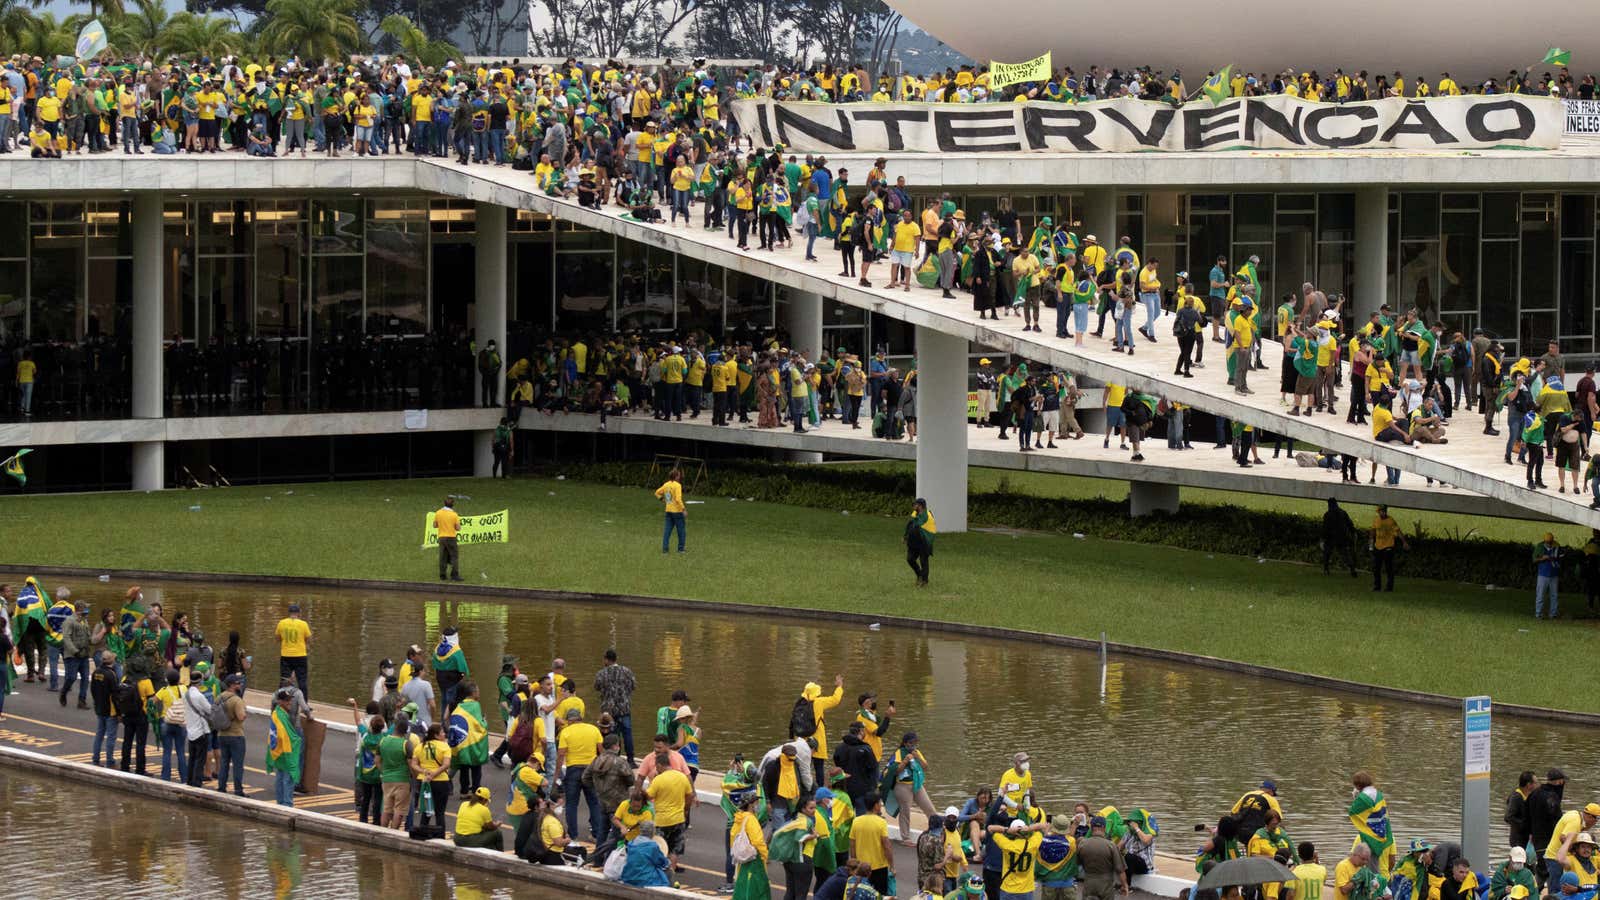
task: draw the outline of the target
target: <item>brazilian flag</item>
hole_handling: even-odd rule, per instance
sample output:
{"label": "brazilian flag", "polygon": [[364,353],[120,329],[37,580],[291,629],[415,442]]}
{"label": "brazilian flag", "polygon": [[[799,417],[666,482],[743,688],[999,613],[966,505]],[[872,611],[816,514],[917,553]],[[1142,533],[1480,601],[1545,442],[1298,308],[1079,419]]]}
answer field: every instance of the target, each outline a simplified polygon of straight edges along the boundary
{"label": "brazilian flag", "polygon": [[14,621],[13,634],[19,638],[31,627],[30,623],[35,623],[49,632],[47,617],[47,610],[51,602],[48,594],[34,576],[28,576],[18,593]]}
{"label": "brazilian flag", "polygon": [[468,666],[456,635],[442,636],[434,652],[434,667],[436,671],[451,671],[458,672],[465,676],[469,675]]}
{"label": "brazilian flag", "polygon": [[1357,793],[1347,810],[1349,820],[1359,834],[1359,839],[1370,847],[1374,860],[1383,860],[1386,853],[1393,853],[1394,841],[1387,814],[1387,802],[1381,791],[1370,787]]}
{"label": "brazilian flag", "polygon": [[268,731],[268,744],[266,768],[269,772],[283,771],[297,777],[301,774],[301,756],[304,738],[302,734],[295,726],[288,711],[279,706],[274,706]]}
{"label": "brazilian flag", "polygon": [[55,600],[47,609],[45,618],[46,630],[46,641],[49,646],[59,648],[63,640],[62,630],[67,619],[71,617],[74,611],[74,604],[67,600]]}
{"label": "brazilian flag", "polygon": [[33,452],[31,448],[18,449],[20,450],[4,461],[3,466],[5,473],[15,480],[19,486],[26,487],[27,478],[22,461],[23,457]]}
{"label": "brazilian flag", "polygon": [[488,732],[479,701],[469,699],[458,702],[448,720],[447,740],[451,747],[453,763],[457,768],[482,764],[488,761]]}
{"label": "brazilian flag", "polygon": [[136,593],[127,600],[122,607],[119,614],[119,626],[124,641],[132,641],[134,632],[145,622],[146,609],[142,601],[142,595]]}
{"label": "brazilian flag", "polygon": [[[1406,329],[1407,333],[1415,336],[1418,340],[1418,350],[1424,369],[1431,369],[1433,365],[1433,358],[1437,340],[1432,331],[1419,321],[1413,323]],[[1398,337],[1395,342],[1398,344]]]}

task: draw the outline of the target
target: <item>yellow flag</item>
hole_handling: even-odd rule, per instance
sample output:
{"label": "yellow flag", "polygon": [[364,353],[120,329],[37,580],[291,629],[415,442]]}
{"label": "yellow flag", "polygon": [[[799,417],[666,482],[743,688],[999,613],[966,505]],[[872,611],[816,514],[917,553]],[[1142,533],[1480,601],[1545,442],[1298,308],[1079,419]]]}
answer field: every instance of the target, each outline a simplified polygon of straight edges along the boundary
{"label": "yellow flag", "polygon": [[992,61],[990,67],[990,87],[997,89],[1011,84],[1034,81],[1045,82],[1049,80],[1051,75],[1051,53],[1047,52],[1039,57],[1020,63],[1005,63]]}

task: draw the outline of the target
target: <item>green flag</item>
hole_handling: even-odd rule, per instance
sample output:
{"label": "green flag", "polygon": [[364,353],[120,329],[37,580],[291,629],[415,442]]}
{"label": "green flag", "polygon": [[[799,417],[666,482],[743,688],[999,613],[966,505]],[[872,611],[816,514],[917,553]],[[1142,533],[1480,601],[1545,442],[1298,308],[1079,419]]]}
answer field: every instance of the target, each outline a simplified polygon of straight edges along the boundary
{"label": "green flag", "polygon": [[5,473],[17,481],[18,485],[26,487],[27,479],[22,460],[24,456],[33,452],[31,448],[18,450],[14,455],[4,461],[3,466]]}
{"label": "green flag", "polygon": [[1557,47],[1550,47],[1542,60],[1542,64],[1552,64],[1562,66],[1569,66],[1571,58],[1571,51],[1569,50]]}
{"label": "green flag", "polygon": [[1230,64],[1206,80],[1202,87],[1202,91],[1214,106],[1219,105],[1231,96],[1231,64]]}
{"label": "green flag", "polygon": [[92,58],[107,48],[107,39],[105,30],[99,19],[94,19],[83,26],[75,44],[75,54],[78,59]]}

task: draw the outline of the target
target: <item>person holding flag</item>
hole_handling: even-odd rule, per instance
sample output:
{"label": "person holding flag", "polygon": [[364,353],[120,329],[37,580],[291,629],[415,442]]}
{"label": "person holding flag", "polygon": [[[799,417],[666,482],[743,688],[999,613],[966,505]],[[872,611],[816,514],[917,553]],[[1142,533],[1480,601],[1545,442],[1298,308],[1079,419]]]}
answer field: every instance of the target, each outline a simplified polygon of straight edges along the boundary
{"label": "person holding flag", "polygon": [[480,704],[478,685],[473,681],[467,680],[461,683],[459,693],[464,697],[448,715],[447,739],[451,747],[452,766],[459,770],[462,796],[468,796],[482,785],[482,768],[488,757],[488,734],[486,720]]}
{"label": "person holding flag", "polygon": [[273,775],[276,802],[281,806],[294,807],[293,794],[301,773],[304,736],[296,725],[294,713],[295,694],[292,688],[280,688],[275,694],[268,732],[268,746],[265,769]]}
{"label": "person holding flag", "polygon": [[57,597],[49,604],[45,617],[46,630],[45,637],[48,660],[48,686],[53,693],[59,689],[60,667],[63,656],[63,633],[67,622],[74,614],[74,604],[70,601],[71,591],[64,587],[58,587]]}
{"label": "person holding flag", "polygon": [[1347,811],[1350,821],[1358,833],[1358,841],[1366,845],[1371,851],[1371,865],[1386,881],[1393,869],[1396,853],[1395,844],[1387,813],[1387,803],[1383,793],[1374,786],[1372,776],[1364,771],[1357,771],[1352,777],[1354,795]]}
{"label": "person holding flag", "polygon": [[918,586],[922,587],[928,585],[929,571],[929,560],[933,551],[933,541],[937,531],[936,521],[929,510],[925,499],[919,497],[914,504],[914,510],[905,528],[905,540],[907,548],[907,561],[916,576]]}
{"label": "person holding flag", "polygon": [[47,656],[48,635],[50,631],[46,615],[51,599],[34,576],[28,576],[18,594],[12,618],[12,632],[16,649],[22,654],[26,669],[25,682],[34,683]]}
{"label": "person holding flag", "polygon": [[0,465],[4,472],[18,483],[19,487],[26,487],[27,479],[23,463],[23,457],[33,452],[31,448],[22,448],[5,460]]}
{"label": "person holding flag", "polygon": [[460,634],[454,626],[443,629],[434,653],[433,665],[441,693],[441,707],[444,717],[448,720],[454,710],[463,681],[471,674],[460,644]]}

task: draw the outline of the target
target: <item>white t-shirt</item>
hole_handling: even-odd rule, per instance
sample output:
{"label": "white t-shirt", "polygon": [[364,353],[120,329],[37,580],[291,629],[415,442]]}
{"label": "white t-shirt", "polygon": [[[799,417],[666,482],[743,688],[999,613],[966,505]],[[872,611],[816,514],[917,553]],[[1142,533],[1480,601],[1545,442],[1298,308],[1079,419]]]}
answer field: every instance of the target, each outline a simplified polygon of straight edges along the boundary
{"label": "white t-shirt", "polygon": [[553,711],[557,703],[554,697],[535,692],[532,699],[535,703],[540,717],[544,721],[546,740],[553,743],[556,733],[556,723]]}

